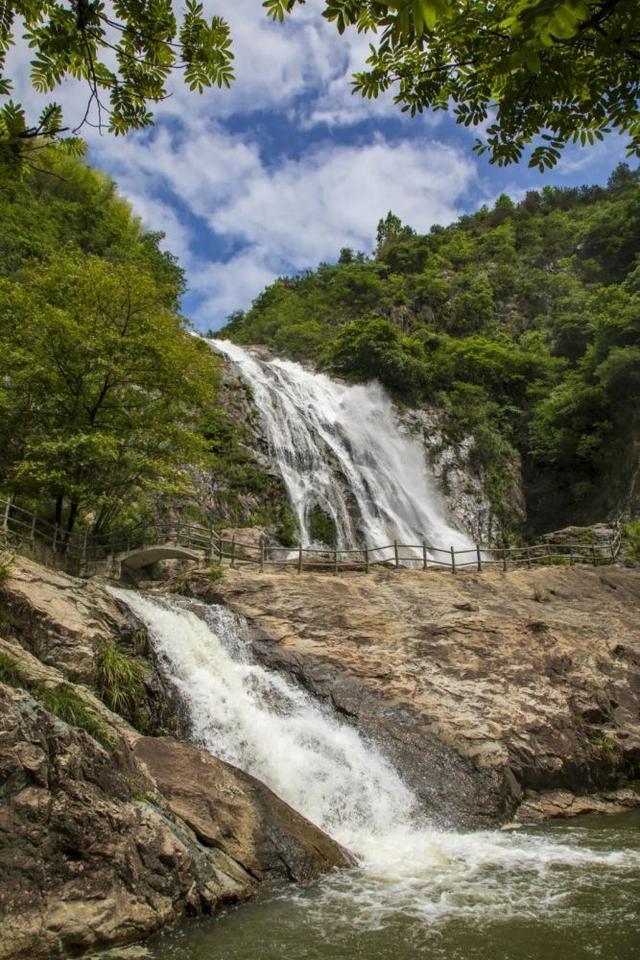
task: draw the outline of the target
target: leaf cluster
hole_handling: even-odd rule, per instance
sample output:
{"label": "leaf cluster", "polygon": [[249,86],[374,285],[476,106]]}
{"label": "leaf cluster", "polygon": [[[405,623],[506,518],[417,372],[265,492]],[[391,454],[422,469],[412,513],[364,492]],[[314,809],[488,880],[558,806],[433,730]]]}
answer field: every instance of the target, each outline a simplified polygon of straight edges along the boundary
{"label": "leaf cluster", "polygon": [[[523,0],[514,4],[501,0],[487,5],[483,0],[326,0],[323,14],[342,34],[348,27],[371,36],[368,69],[355,73],[353,91],[373,99],[390,90],[400,109],[413,115],[429,110],[452,110],[458,123],[481,130],[475,149],[501,166],[519,161],[528,150],[529,165],[543,171],[555,165],[567,143],[593,144],[611,130],[626,136],[629,156],[640,156],[640,5],[637,0]],[[265,5],[273,18],[281,19],[295,8],[297,0],[270,0]]]}
{"label": "leaf cluster", "polygon": [[201,92],[209,86],[228,87],[233,79],[233,57],[229,25],[218,15],[206,20],[203,5],[195,0],[187,0],[180,20],[176,17],[172,0],[117,0],[112,5],[99,0],[0,0],[0,96],[9,96],[13,82],[4,74],[7,55],[19,29],[32,51],[31,82],[38,93],[50,93],[68,77],[86,82],[88,93],[86,109],[72,130],[63,124],[61,107],[54,102],[45,108],[36,124],[28,120],[22,107],[11,100],[0,108],[0,160],[21,161],[26,155],[26,143],[38,138],[58,142],[64,133],[66,148],[78,154],[82,147],[75,134],[87,123],[120,135],[153,123],[152,106],[167,98],[170,74],[179,72],[190,89]]}

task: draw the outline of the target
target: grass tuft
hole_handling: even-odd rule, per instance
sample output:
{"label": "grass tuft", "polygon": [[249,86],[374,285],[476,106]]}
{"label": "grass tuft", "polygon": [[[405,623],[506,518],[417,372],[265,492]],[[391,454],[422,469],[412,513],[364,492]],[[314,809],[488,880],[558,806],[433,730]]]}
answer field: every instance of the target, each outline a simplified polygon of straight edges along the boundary
{"label": "grass tuft", "polygon": [[224,570],[220,565],[214,564],[209,566],[205,569],[204,574],[209,583],[215,583],[221,581],[224,577]]}
{"label": "grass tuft", "polygon": [[127,654],[116,640],[110,640],[105,645],[100,655],[96,673],[96,687],[102,699],[114,712],[135,715],[140,709],[145,693],[144,682],[147,675],[147,668],[145,664]]}
{"label": "grass tuft", "polygon": [[0,587],[8,580],[15,557],[5,549],[0,549]]}
{"label": "grass tuft", "polygon": [[11,686],[22,686],[26,684],[26,676],[24,670],[16,659],[7,653],[0,651],[0,682],[4,683]]}

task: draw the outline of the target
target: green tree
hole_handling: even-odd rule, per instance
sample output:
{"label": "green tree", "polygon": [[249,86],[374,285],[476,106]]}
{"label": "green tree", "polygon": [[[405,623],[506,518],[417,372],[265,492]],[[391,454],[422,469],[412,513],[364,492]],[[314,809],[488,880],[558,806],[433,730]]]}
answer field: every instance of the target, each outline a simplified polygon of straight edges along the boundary
{"label": "green tree", "polygon": [[[469,127],[488,122],[486,137],[477,140],[476,151],[489,153],[491,161],[503,165],[520,160],[526,148],[533,145],[528,164],[543,169],[554,166],[567,142],[593,143],[611,129],[627,136],[630,154],[640,156],[640,5],[637,0],[503,0],[492,3],[474,0],[327,0],[323,14],[342,33],[350,26],[373,37],[367,70],[354,75],[354,90],[371,99],[393,87],[395,103],[413,115],[427,109],[452,110],[458,123]],[[265,7],[274,18],[282,19],[304,0],[266,0]]]}
{"label": "green tree", "polygon": [[380,220],[377,227],[376,248],[376,254],[379,258],[390,247],[413,236],[414,232],[411,227],[403,225],[401,219],[390,210],[386,217]]}
{"label": "green tree", "polygon": [[4,488],[39,505],[48,499],[55,504],[54,517],[70,534],[83,511],[98,529],[117,513],[161,492],[185,492],[190,485],[184,464],[203,462],[207,458],[206,445],[197,425],[200,415],[213,400],[214,362],[207,348],[187,333],[180,318],[167,303],[166,292],[153,276],[135,263],[113,263],[99,257],[63,252],[40,264],[25,267],[11,279],[0,280],[0,471]]}

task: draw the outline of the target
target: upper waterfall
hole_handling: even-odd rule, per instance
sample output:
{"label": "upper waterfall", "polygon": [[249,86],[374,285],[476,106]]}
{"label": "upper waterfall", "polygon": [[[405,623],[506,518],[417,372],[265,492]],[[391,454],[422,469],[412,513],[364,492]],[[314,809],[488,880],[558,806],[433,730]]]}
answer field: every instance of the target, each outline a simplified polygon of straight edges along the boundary
{"label": "upper waterfall", "polygon": [[428,468],[422,443],[402,429],[390,398],[379,384],[349,385],[311,371],[297,363],[279,359],[264,361],[229,340],[210,340],[211,346],[237,365],[240,375],[251,387],[263,424],[271,455],[282,476],[297,520],[303,547],[311,545],[310,516],[316,506],[332,517],[337,530],[337,546],[346,548],[381,546],[395,540],[403,544],[418,545],[423,542],[440,547],[470,548],[470,538],[455,528],[448,517],[444,501]]}

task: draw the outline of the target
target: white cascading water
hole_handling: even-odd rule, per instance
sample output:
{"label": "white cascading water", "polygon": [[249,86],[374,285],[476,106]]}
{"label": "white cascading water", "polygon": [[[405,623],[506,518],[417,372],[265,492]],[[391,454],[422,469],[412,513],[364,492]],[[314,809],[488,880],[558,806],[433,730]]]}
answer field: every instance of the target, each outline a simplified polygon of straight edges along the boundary
{"label": "white cascading water", "polygon": [[[379,384],[349,385],[310,371],[297,363],[281,360],[262,361],[245,349],[226,340],[210,340],[210,345],[236,365],[242,378],[251,386],[256,406],[260,412],[271,455],[283,479],[297,519],[303,546],[312,546],[309,519],[314,506],[320,508],[334,519],[339,548],[379,547],[396,541],[416,548],[411,553],[417,555],[423,541],[437,548],[464,550],[472,548],[469,538],[450,523],[443,499],[428,468],[422,443],[402,430],[389,397]],[[443,554],[432,554],[432,559],[444,560]]]}
{"label": "white cascading water", "polygon": [[288,803],[360,857],[361,870],[331,877],[322,885],[322,901],[358,910],[353,922],[377,926],[398,912],[429,922],[454,916],[483,918],[525,915],[568,897],[579,885],[601,880],[609,873],[619,876],[640,866],[640,854],[627,850],[605,852],[521,833],[486,831],[472,833],[438,830],[420,816],[416,799],[387,760],[356,731],[285,678],[251,661],[243,621],[223,608],[198,606],[177,599],[155,598],[116,588],[112,590],[148,627],[156,653],[189,710],[192,740],[214,754],[259,778]]}

